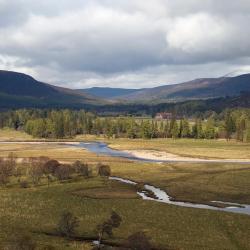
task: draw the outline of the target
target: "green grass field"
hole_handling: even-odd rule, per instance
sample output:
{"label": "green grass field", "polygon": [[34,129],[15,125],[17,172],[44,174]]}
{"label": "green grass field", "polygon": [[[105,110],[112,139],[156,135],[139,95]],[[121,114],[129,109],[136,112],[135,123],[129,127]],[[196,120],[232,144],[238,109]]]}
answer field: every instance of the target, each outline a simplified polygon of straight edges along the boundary
{"label": "green grass field", "polygon": [[[71,211],[80,218],[80,226],[78,232],[79,236],[96,236],[95,229],[96,225],[107,219],[112,209],[120,214],[123,220],[121,226],[114,231],[114,236],[111,240],[115,242],[121,242],[134,232],[143,231],[152,238],[153,242],[158,246],[179,250],[246,250],[250,249],[250,217],[246,215],[200,209],[186,208],[149,201],[144,201],[139,198],[134,187],[96,177],[96,163],[101,162],[109,164],[112,170],[112,175],[152,184],[165,190],[175,199],[207,204],[213,200],[250,204],[250,165],[230,164],[173,163],[166,164],[133,162],[117,158],[99,156],[82,149],[59,145],[1,144],[0,157],[6,157],[11,151],[21,158],[36,157],[41,155],[69,163],[78,160],[88,162],[93,169],[93,177],[88,179],[78,178],[69,182],[60,183],[56,181],[48,187],[44,182],[39,186],[30,185],[27,189],[21,188],[16,181],[6,187],[0,187],[0,250],[4,247],[5,242],[17,231],[25,232],[31,235],[41,250],[47,244],[52,245],[57,249],[90,249],[90,245],[86,243],[69,241],[63,238],[44,235],[44,232],[54,232],[61,213],[65,210]],[[250,145],[234,142],[216,141],[172,140],[155,140],[151,141],[118,139],[108,141],[112,147],[123,149],[137,149],[142,148],[177,152],[178,146],[181,153],[190,143],[190,148],[201,148],[200,155],[208,157],[214,154],[219,149],[223,150],[225,156],[232,154],[240,154],[242,158],[248,158]],[[13,138],[11,130],[8,135],[1,131],[0,137]],[[75,140],[81,140],[80,136]],[[86,137],[91,140],[95,138]]]}
{"label": "green grass field", "polygon": [[[97,198],[99,188],[101,193],[110,193],[109,189],[116,189],[116,192],[124,194],[126,189],[126,185],[111,183],[98,178],[86,179],[77,182],[60,184],[56,183],[49,187],[43,186],[35,188],[23,189],[18,188],[2,189],[0,193],[1,202],[0,209],[1,223],[0,221],[2,245],[16,229],[30,233],[37,243],[42,247],[45,243],[53,245],[59,249],[78,249],[63,239],[45,236],[42,232],[53,232],[59,219],[59,215],[65,210],[71,211],[80,218],[80,227],[78,231],[79,235],[88,236],[95,236],[95,226],[107,218],[112,209],[116,211],[122,216],[123,220],[122,225],[115,232],[113,240],[118,241],[125,238],[131,233],[141,230],[146,232],[150,236],[156,244],[164,247],[169,246],[173,249],[248,249],[249,243],[249,236],[250,220],[248,216],[206,210],[185,208],[141,200],[135,196],[131,196],[131,188],[127,187],[128,196],[118,198],[116,193],[105,198]],[[91,189],[95,191],[92,197],[91,193]]]}

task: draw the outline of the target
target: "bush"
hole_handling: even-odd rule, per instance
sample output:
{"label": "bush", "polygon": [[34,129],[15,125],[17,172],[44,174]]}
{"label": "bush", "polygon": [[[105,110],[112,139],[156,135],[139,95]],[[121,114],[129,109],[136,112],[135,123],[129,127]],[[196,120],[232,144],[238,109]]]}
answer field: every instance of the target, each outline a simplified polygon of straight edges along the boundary
{"label": "bush", "polygon": [[5,161],[1,159],[0,160],[0,184],[5,185],[8,183],[9,183],[9,178],[13,173],[13,166],[11,162],[12,161],[6,160],[8,161]]}
{"label": "bush", "polygon": [[72,172],[72,166],[68,164],[61,164],[63,165],[59,165],[56,170],[54,174],[55,177],[59,180],[60,180],[60,181],[69,179]]}
{"label": "bush", "polygon": [[79,219],[72,214],[71,212],[66,211],[64,212],[63,212],[60,218],[57,228],[58,232],[63,236],[69,237],[74,235],[76,232],[77,227],[79,227]]}
{"label": "bush", "polygon": [[43,175],[43,171],[42,166],[38,163],[36,164],[32,164],[34,165],[30,166],[29,170],[29,174],[31,178],[34,185],[38,184],[40,181]]}
{"label": "bush", "polygon": [[83,163],[79,161],[76,161],[73,165],[74,168],[76,173],[81,174],[79,175],[87,177],[91,176],[91,169],[89,169],[89,167],[87,163]]}
{"label": "bush", "polygon": [[16,166],[15,171],[14,169],[13,175],[16,177],[20,177],[22,174],[23,166]]}
{"label": "bush", "polygon": [[46,162],[43,166],[43,172],[46,174],[50,174],[54,175],[60,164],[57,160],[50,160]]}
{"label": "bush", "polygon": [[103,224],[99,224],[96,229],[98,234],[98,238],[99,246],[98,244],[99,250],[101,245],[102,239],[104,235],[105,234],[110,237],[113,235],[113,229],[119,227],[122,221],[122,219],[116,212],[112,211],[110,218],[102,223]]}
{"label": "bush", "polygon": [[98,164],[97,167],[97,171],[99,176],[104,176],[108,177],[111,176],[111,170],[109,166],[108,165]]}

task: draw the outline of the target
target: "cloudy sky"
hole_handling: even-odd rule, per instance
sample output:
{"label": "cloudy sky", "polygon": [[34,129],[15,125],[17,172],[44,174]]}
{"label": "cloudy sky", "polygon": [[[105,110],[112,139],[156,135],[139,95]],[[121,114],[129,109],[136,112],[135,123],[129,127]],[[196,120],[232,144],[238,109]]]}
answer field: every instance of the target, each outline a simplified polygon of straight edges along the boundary
{"label": "cloudy sky", "polygon": [[74,88],[83,88],[95,86],[107,86],[133,88],[148,87],[175,83],[202,77],[215,77],[227,74],[236,74],[250,72],[250,0],[244,0],[231,1],[225,0],[62,0],[44,0],[40,1],[28,0],[0,0],[0,69],[13,70],[30,74],[40,80],[62,86]]}

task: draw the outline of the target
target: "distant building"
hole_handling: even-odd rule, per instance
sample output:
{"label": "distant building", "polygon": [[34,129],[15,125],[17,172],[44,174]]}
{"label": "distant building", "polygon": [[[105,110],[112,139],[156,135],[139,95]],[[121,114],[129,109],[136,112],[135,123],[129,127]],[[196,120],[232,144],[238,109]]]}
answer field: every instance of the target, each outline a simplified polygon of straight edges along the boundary
{"label": "distant building", "polygon": [[171,120],[173,118],[173,114],[172,113],[162,112],[161,113],[157,113],[155,117],[155,119],[164,120],[162,119]]}

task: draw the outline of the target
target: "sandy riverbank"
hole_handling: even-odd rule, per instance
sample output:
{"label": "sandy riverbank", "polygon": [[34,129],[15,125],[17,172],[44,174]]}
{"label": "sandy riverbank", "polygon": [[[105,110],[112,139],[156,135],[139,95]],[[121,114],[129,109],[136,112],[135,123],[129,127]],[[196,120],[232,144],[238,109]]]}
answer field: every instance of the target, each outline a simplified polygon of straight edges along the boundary
{"label": "sandy riverbank", "polygon": [[246,163],[250,162],[250,159],[215,159],[217,158],[206,159],[191,157],[186,157],[173,154],[162,151],[150,150],[127,150],[123,151],[126,152],[137,158],[141,158],[149,160],[164,161],[192,162],[236,162],[234,163],[241,162],[246,162]]}

